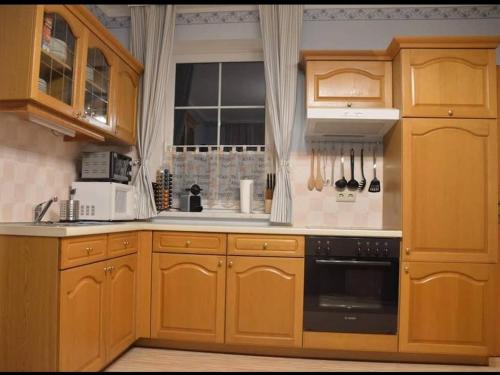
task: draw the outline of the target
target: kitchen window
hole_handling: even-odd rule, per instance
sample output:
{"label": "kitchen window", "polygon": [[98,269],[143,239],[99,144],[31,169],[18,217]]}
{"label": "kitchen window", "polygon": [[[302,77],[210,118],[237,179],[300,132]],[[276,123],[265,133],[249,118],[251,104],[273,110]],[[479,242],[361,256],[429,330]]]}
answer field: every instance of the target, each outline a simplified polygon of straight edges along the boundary
{"label": "kitchen window", "polygon": [[174,125],[174,132],[173,145],[265,145],[265,83],[263,62],[224,62],[222,63],[180,63],[176,66]]}
{"label": "kitchen window", "polygon": [[254,179],[254,209],[258,211],[263,210],[265,183],[265,173],[268,162],[265,147],[266,140],[265,121],[265,87],[264,66],[262,61],[247,62],[181,63],[176,63],[173,141],[167,152],[167,164],[173,177],[173,207],[178,207],[176,200],[193,184],[198,184],[202,189],[202,206],[211,209],[239,209],[239,179]]}

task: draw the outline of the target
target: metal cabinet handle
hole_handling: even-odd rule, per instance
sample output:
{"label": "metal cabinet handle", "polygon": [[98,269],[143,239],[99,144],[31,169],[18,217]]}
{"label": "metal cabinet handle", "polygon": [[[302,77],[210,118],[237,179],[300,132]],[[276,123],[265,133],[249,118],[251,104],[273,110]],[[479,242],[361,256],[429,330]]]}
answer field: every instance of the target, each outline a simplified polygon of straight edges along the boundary
{"label": "metal cabinet handle", "polygon": [[126,248],[129,244],[129,243],[126,239],[124,242],[123,240],[123,244]]}
{"label": "metal cabinet handle", "polygon": [[347,103],[347,107],[350,108],[352,107],[352,103]]}
{"label": "metal cabinet handle", "polygon": [[408,246],[405,250],[406,254],[409,255],[410,253],[410,249]]}
{"label": "metal cabinet handle", "polygon": [[188,240],[186,242],[186,247],[190,246],[191,242],[192,241]]}
{"label": "metal cabinet handle", "polygon": [[448,115],[451,116],[453,115],[453,110],[449,109],[451,110],[448,110]]}
{"label": "metal cabinet handle", "polygon": [[268,247],[268,243],[267,242],[263,244],[263,249],[267,249]]}
{"label": "metal cabinet handle", "polygon": [[85,249],[87,253],[87,255],[91,255],[89,254],[93,251],[93,247],[86,247]]}
{"label": "metal cabinet handle", "polygon": [[220,259],[218,262],[218,267],[221,267],[223,263],[222,259],[221,261]]}
{"label": "metal cabinet handle", "polygon": [[228,262],[228,266],[230,269],[233,265],[233,262],[231,261]]}
{"label": "metal cabinet handle", "polygon": [[404,268],[405,273],[408,273],[409,272],[409,268],[410,267],[406,266]]}

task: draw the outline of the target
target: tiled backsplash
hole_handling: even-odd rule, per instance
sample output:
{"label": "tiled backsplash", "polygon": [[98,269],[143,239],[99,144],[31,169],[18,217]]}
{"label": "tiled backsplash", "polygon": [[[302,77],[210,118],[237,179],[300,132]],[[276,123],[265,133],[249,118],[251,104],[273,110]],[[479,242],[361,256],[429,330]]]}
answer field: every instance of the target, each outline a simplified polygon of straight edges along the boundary
{"label": "tiled backsplash", "polygon": [[[325,186],[321,192],[308,190],[307,184],[310,173],[311,154],[303,152],[292,153],[290,164],[292,182],[293,212],[293,226],[299,227],[310,226],[325,226],[339,228],[350,228],[354,227],[371,228],[382,228],[382,214],[383,204],[382,195],[384,187],[382,171],[383,167],[382,150],[380,145],[377,154],[377,178],[381,183],[381,191],[377,193],[368,193],[368,188],[373,176],[373,167],[371,149],[364,148],[364,173],[367,183],[363,192],[357,192],[356,202],[337,202],[335,187]],[[347,142],[344,148],[344,161],[345,177],[347,181],[351,178],[349,153],[350,146]],[[361,179],[360,164],[360,144],[352,146],[355,150],[355,178],[359,183]],[[340,169],[340,159],[338,155],[335,162],[334,180],[341,178]],[[331,158],[327,163],[327,176],[331,175]]]}
{"label": "tiled backsplash", "polygon": [[[77,179],[77,162],[82,151],[113,150],[135,156],[135,147],[104,146],[77,142],[64,142],[61,135],[54,135],[52,131],[41,126],[15,118],[1,118],[0,123],[0,222],[32,221],[33,217],[33,209],[36,204],[55,196],[62,200],[68,199],[68,191],[70,184]],[[54,203],[45,216],[43,220],[59,220],[59,203]]]}
{"label": "tiled backsplash", "polygon": [[[47,200],[51,197],[56,196],[60,199],[68,199],[68,188],[70,184],[76,177],[76,162],[83,144],[76,142],[64,142],[61,136],[56,136],[49,130],[41,126],[13,118],[0,120],[0,222],[29,221],[33,219],[33,209],[35,204]],[[58,220],[58,203],[52,205],[52,206],[43,219]]]}

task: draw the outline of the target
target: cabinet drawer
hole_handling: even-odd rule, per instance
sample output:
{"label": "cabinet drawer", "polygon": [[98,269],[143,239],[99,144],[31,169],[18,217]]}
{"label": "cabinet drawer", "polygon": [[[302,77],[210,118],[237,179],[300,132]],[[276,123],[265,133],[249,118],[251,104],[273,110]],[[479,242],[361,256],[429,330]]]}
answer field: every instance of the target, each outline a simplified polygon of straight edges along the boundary
{"label": "cabinet drawer", "polygon": [[99,235],[97,236],[89,236],[69,238],[61,240],[60,264],[60,268],[63,269],[90,263],[101,260],[106,259],[107,235]]}
{"label": "cabinet drawer", "polygon": [[304,236],[267,235],[235,234],[228,234],[228,254],[235,255],[245,255],[278,256],[304,257]]}
{"label": "cabinet drawer", "polygon": [[184,253],[207,254],[226,254],[226,234],[218,233],[206,233],[184,232],[155,232],[153,236],[153,251],[158,252]]}
{"label": "cabinet drawer", "polygon": [[108,257],[113,257],[120,256],[137,252],[138,248],[138,233],[134,231],[135,232],[129,232],[109,234],[108,237]]}

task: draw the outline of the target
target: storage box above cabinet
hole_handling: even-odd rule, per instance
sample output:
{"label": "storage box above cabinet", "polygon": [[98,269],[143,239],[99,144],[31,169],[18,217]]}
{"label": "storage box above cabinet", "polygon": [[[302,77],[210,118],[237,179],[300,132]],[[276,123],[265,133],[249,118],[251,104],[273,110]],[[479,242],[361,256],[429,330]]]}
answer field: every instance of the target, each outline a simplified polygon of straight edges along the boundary
{"label": "storage box above cabinet", "polygon": [[[2,65],[0,71],[0,114],[14,115],[60,132],[69,137],[83,137],[101,141],[113,141],[130,144],[135,143],[135,104],[137,100],[137,83],[144,68],[92,14],[84,5],[34,5],[20,6],[3,6],[0,15],[0,23],[5,33],[0,33],[0,60]],[[125,70],[129,75],[131,84],[126,83],[121,75]],[[130,119],[124,120],[127,115]]]}

